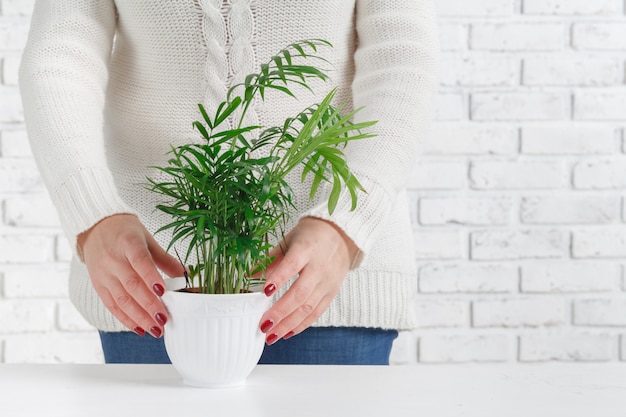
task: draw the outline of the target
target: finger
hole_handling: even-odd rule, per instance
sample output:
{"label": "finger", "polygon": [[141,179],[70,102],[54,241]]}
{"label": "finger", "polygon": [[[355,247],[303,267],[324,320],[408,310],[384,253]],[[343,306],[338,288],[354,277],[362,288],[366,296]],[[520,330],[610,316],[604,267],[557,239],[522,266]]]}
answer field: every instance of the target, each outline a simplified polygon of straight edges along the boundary
{"label": "finger", "polygon": [[[335,296],[326,295],[320,302],[310,315],[301,320],[297,317],[288,316],[283,322],[284,328],[278,329],[285,340],[296,335],[302,332],[311,326],[328,308]],[[280,338],[277,334],[276,341]],[[284,330],[286,329],[292,329],[290,330]]]}
{"label": "finger", "polygon": [[136,321],[130,318],[122,309],[118,307],[113,297],[109,291],[105,288],[95,288],[98,295],[107,309],[127,328],[133,331],[141,336],[145,335],[145,331],[144,326],[139,325]]}
{"label": "finger", "polygon": [[272,338],[276,340],[291,332],[301,332],[321,316],[339,291],[341,286],[341,281],[334,279],[322,270],[308,265],[301,273],[298,279],[293,283],[288,291],[266,312],[261,321],[261,330],[268,335],[267,340],[273,343]]}
{"label": "finger", "polygon": [[130,304],[130,306],[134,306],[134,304],[138,304],[142,310],[146,312],[153,321],[160,326],[164,326],[168,319],[167,311],[157,296],[149,289],[145,285],[144,281],[133,271],[127,270],[124,275],[118,275],[119,279],[125,291],[132,299],[135,303]]}
{"label": "finger", "polygon": [[[267,260],[262,263],[260,262],[253,267],[252,270],[254,273],[250,276],[253,278],[261,278],[266,279],[269,275],[272,272],[283,257],[282,253],[276,252],[276,247],[269,251],[266,259],[271,259],[273,260],[268,264],[266,264]],[[267,265],[263,269],[262,266],[263,263]]]}
{"label": "finger", "polygon": [[317,297],[312,297],[308,301],[294,310],[275,325],[266,331],[266,344],[270,345],[282,338],[287,339],[302,332],[314,323],[326,310],[334,298],[334,294],[327,294],[318,300]]}
{"label": "finger", "polygon": [[266,276],[266,280],[264,288],[264,292],[268,296],[272,295],[275,291],[283,285],[290,279],[295,276],[306,266],[310,259],[310,244],[304,241],[300,241],[290,248],[271,270]]}
{"label": "finger", "polygon": [[[130,266],[144,282],[147,287],[155,294],[160,297],[165,293],[165,284],[162,277],[156,268],[154,261],[148,248],[147,241],[140,242],[137,238],[137,242],[133,242],[126,247],[125,256]],[[126,273],[126,271],[121,271],[122,273]]]}
{"label": "finger", "polygon": [[[314,311],[326,292],[319,280],[315,278],[321,276],[318,274],[309,274],[305,268],[297,280],[296,279],[287,292],[279,298],[276,302],[263,316],[260,322],[260,328],[263,333],[282,335],[288,332],[313,311]],[[291,324],[285,324],[285,318],[292,316]],[[295,319],[298,315],[301,317],[297,322]]]}
{"label": "finger", "polygon": [[276,303],[268,310],[264,316],[264,318],[271,318],[272,322],[276,324],[277,323],[290,314],[298,307],[306,304],[310,297],[313,291],[313,288],[309,286],[299,278],[294,282],[286,293],[278,299]]}
{"label": "finger", "polygon": [[153,262],[152,257],[148,251],[146,242],[138,238],[136,243],[129,245],[126,249],[126,259],[129,264],[123,264],[119,270],[115,271],[121,282],[125,290],[142,309],[160,326],[164,326],[168,319],[167,311],[159,299],[165,292],[165,284],[161,276],[157,270]]}
{"label": "finger", "polygon": [[156,338],[160,337],[163,332],[162,328],[150,314],[135,301],[135,300],[125,289],[118,279],[114,276],[110,276],[105,280],[105,284],[95,284],[94,287],[106,307],[123,325],[139,334],[148,331]]}
{"label": "finger", "polygon": [[277,247],[268,252],[268,256],[270,259],[273,258],[272,262],[266,267],[264,271],[261,271],[253,276],[256,278],[262,277],[264,273],[264,278],[266,279],[273,273],[284,257],[284,252],[280,250],[277,250]]}
{"label": "finger", "polygon": [[270,257],[274,257],[278,258],[284,256],[288,250],[288,243],[293,232],[287,235],[284,240],[282,240],[279,244],[275,246],[270,250],[268,254]]}

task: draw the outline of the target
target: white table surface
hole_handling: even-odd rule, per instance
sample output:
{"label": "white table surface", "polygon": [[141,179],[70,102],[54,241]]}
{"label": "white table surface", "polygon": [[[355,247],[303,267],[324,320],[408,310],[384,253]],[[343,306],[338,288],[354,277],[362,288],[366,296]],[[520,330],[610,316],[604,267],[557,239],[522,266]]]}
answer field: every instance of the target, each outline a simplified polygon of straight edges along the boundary
{"label": "white table surface", "polygon": [[204,416],[241,416],[306,417],[310,416],[375,417],[405,416],[423,417],[626,417],[626,364],[565,364],[423,365],[382,367],[338,366],[257,366],[244,387],[212,390],[184,386],[175,370],[169,365],[76,365],[8,364],[0,365],[0,416],[5,417],[74,417],[172,416],[181,417]]}

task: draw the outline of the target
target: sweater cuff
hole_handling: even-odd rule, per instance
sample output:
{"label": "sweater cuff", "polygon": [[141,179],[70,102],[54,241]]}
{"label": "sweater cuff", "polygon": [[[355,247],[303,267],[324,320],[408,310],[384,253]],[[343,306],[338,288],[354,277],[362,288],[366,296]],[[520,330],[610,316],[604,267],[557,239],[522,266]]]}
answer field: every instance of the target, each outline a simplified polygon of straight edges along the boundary
{"label": "sweater cuff", "polygon": [[359,181],[366,192],[358,192],[357,208],[351,212],[352,204],[350,194],[347,190],[343,189],[333,215],[329,215],[327,203],[328,197],[332,188],[332,184],[325,184],[320,189],[323,203],[318,204],[302,214],[299,218],[314,217],[332,222],[338,226],[347,236],[351,238],[362,254],[362,259],[359,259],[359,263],[366,257],[375,239],[380,226],[390,211],[393,199],[380,185],[366,177],[359,175]]}
{"label": "sweater cuff", "polygon": [[111,174],[108,170],[99,168],[86,168],[68,177],[51,192],[51,198],[58,212],[61,225],[75,252],[76,248],[76,240],[78,235],[90,228],[101,220],[115,214],[138,214],[132,209],[120,198]]}

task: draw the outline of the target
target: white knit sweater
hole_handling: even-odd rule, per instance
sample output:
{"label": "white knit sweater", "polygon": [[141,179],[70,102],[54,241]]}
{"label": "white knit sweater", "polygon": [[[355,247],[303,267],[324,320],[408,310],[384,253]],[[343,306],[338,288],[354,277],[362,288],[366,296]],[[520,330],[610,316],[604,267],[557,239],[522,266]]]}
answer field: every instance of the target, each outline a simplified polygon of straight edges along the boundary
{"label": "white knit sweater", "polygon": [[[365,108],[356,116],[360,120],[377,120],[376,138],[351,143],[346,150],[351,167],[368,192],[360,195],[358,209],[351,213],[349,195],[342,199],[331,217],[321,200],[308,201],[307,184],[301,184],[297,173],[291,178],[299,211],[291,223],[306,215],[329,219],[342,228],[366,254],[362,266],[349,274],[338,296],[316,326],[355,326],[405,329],[414,326],[413,300],[417,293],[417,279],[407,198],[404,190],[432,112],[438,61],[436,25],[432,0],[191,0],[163,1],[141,0],[41,0],[36,3],[31,28],[19,75],[28,132],[35,157],[68,238],[75,246],[76,236],[107,216],[119,213],[135,213],[152,233],[168,221],[154,209],[158,197],[145,190],[146,177],[157,174],[147,167],[164,164],[169,146],[200,139],[191,122],[202,119],[196,107],[201,102],[211,111],[224,99],[228,87],[269,60],[272,55],[296,40],[318,38],[329,40],[335,48],[322,51],[332,64],[331,82],[314,87],[316,93],[300,92],[298,101],[271,94],[249,111],[250,123],[272,127],[320,99],[333,87],[338,86],[338,101]],[[78,309],[98,330],[117,331],[125,329],[103,306],[92,287],[85,266],[75,259],[71,267],[70,296]],[[159,234],[155,237],[164,247],[168,236]]]}

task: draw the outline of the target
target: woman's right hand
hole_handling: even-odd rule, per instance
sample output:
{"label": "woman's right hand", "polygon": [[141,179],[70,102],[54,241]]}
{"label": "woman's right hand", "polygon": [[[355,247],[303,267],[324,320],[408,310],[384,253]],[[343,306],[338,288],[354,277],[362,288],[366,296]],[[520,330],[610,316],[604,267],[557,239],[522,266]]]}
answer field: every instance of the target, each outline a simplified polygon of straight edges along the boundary
{"label": "woman's right hand", "polygon": [[160,246],[135,215],[125,214],[118,214],[106,218],[78,236],[77,243],[79,250],[82,254],[94,288],[108,310],[127,328],[142,336],[147,332],[158,339],[163,333],[163,327],[168,319],[167,310],[160,300],[165,291],[165,284],[157,269],[157,267],[170,277],[181,276],[184,268],[177,259],[169,254]]}

